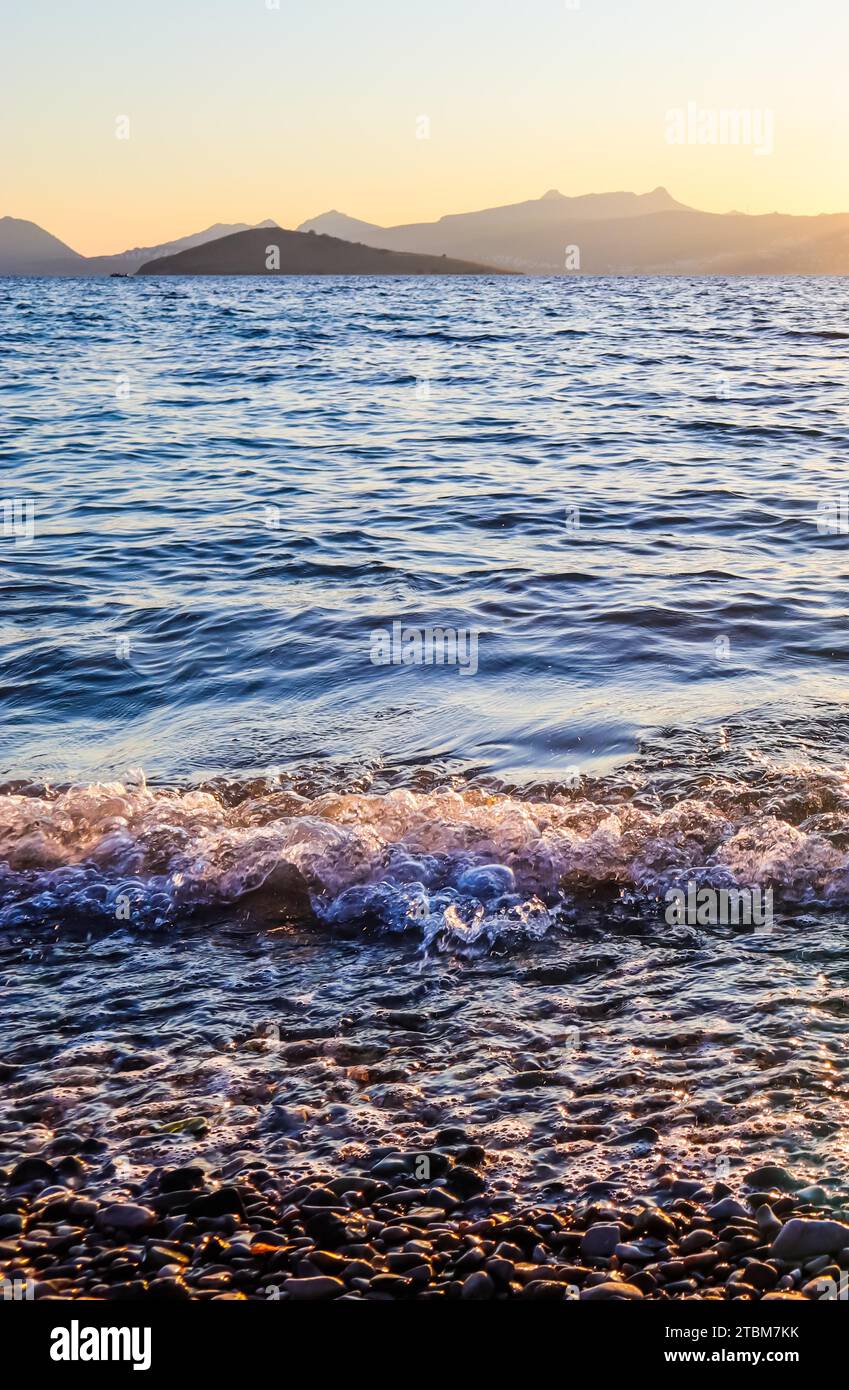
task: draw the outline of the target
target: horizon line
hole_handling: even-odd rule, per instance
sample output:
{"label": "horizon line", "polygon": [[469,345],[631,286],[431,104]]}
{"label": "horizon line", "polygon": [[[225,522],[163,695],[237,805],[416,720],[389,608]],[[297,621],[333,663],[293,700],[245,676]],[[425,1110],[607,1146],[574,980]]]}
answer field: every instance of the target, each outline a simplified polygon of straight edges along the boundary
{"label": "horizon line", "polygon": [[[115,257],[132,251],[152,249],[194,235],[199,235],[217,226],[233,226],[254,229],[271,222],[282,230],[297,231],[301,227],[322,217],[336,215],[380,229],[389,231],[404,227],[435,225],[451,217],[464,216],[550,200],[557,196],[567,201],[616,196],[631,196],[644,199],[661,192],[674,201],[680,202],[665,184],[658,184],[645,192],[640,193],[628,188],[621,188],[565,194],[553,184],[544,194],[518,198],[514,201],[477,206],[457,212],[445,212],[436,217],[410,221],[376,222],[367,217],[335,207],[326,208],[290,227],[272,216],[257,220],[216,218],[203,227],[166,236],[160,241],[146,243],[138,242],[119,251],[84,252],[78,250],[60,234],[30,217],[20,217],[13,213],[0,213],[0,222],[9,220],[29,224],[60,241],[75,255],[87,260]],[[680,203],[680,211],[699,213],[706,216],[759,218],[776,216],[814,219],[848,216],[849,209],[830,212],[823,211],[803,213],[784,212],[778,207],[765,212],[746,212],[738,208],[729,208],[721,211]]]}

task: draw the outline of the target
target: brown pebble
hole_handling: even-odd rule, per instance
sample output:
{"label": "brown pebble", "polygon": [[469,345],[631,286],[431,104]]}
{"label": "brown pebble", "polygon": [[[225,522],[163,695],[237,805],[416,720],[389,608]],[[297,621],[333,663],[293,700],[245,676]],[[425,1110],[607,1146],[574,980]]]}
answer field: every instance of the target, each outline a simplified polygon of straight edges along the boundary
{"label": "brown pebble", "polygon": [[297,1301],[315,1301],[331,1299],[335,1298],[346,1292],[345,1287],[341,1280],[327,1276],[318,1276],[305,1278],[289,1278],[283,1284],[283,1289],[290,1298]]}

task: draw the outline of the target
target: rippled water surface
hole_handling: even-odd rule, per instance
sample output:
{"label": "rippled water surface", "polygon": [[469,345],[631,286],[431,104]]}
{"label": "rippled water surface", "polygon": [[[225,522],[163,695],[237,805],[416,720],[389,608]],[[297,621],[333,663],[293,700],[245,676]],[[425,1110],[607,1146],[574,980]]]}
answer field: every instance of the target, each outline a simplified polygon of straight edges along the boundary
{"label": "rippled water surface", "polygon": [[[460,1123],[487,1145],[493,1181],[569,1190],[597,1175],[632,1185],[664,1158],[680,1169],[776,1157],[820,1180],[846,1181],[849,829],[845,695],[848,510],[845,480],[849,290],[844,280],[0,281],[0,462],[10,521],[0,549],[0,959],[4,1028],[0,1163],[66,1129],[107,1139],[119,1165],[190,1148],[216,1161],[235,1151],[261,1151],[294,1168],[365,1160],[375,1149],[425,1143],[433,1128]],[[768,931],[665,924],[665,892],[690,883],[773,889],[776,920]],[[398,626],[475,632],[478,667],[373,664],[374,633]]]}

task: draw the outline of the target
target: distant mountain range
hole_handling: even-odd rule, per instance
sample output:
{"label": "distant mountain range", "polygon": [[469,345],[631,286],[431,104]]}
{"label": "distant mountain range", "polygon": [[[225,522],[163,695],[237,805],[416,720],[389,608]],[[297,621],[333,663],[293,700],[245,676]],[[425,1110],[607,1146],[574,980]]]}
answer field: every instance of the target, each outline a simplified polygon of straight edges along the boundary
{"label": "distant mountain range", "polygon": [[140,275],[386,275],[480,275],[510,273],[480,264],[431,254],[401,253],[354,243],[324,234],[297,232],[276,228],[244,231],[149,262],[139,269]]}
{"label": "distant mountain range", "polygon": [[[135,248],[113,255],[97,257],[84,257],[32,222],[6,216],[0,219],[0,275],[37,275],[84,276],[118,274],[133,274],[142,264],[249,229],[251,224],[216,224],[198,233],[153,247]],[[257,225],[261,227],[273,227],[277,224],[270,220]]]}
{"label": "distant mountain range", "polygon": [[445,216],[435,222],[382,227],[332,211],[301,224],[299,231],[311,230],[390,249],[472,257],[490,264],[534,274],[667,275],[849,274],[849,214],[812,216],[721,214],[700,212],[676,201],[663,187],[647,194],[619,193],[567,197],[552,189],[540,199],[475,212]]}
{"label": "distant mountain range", "polygon": [[643,196],[630,193],[593,194],[569,198],[552,189],[539,199],[468,213],[446,215],[436,222],[382,227],[333,211],[301,224],[298,231],[313,231],[392,250],[421,251],[473,258],[525,270],[556,274],[564,271],[567,244],[566,231],[580,224],[586,238],[590,222],[595,233],[600,227],[654,214],[688,211],[683,204],[677,203],[663,188]]}
{"label": "distant mountain range", "polygon": [[[250,240],[222,246],[240,236],[275,229],[281,239],[281,274],[479,273],[517,271],[530,274],[649,275],[849,275],[849,213],[814,216],[724,214],[704,213],[676,201],[663,187],[643,195],[621,192],[567,197],[553,189],[539,199],[467,213],[446,215],[437,221],[384,227],[332,211],[303,223],[295,232],[281,230],[272,219],[260,224],[218,224],[196,234],[154,247],[132,249],[115,256],[83,257],[35,224],[10,217],[0,218],[0,275],[61,275],[156,274],[266,274],[265,257]],[[423,269],[368,257],[367,250],[463,262],[462,272],[445,264]],[[334,240],[335,247],[306,247],[301,240],[311,233]]]}

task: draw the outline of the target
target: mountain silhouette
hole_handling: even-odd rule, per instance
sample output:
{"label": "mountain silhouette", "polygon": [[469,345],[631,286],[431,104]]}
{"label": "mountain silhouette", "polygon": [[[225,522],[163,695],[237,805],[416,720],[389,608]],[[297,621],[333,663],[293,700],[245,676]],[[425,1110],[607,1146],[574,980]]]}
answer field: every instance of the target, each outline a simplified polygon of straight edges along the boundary
{"label": "mountain silhouette", "polygon": [[31,221],[5,216],[0,219],[0,275],[35,275],[82,274],[85,259],[64,243]]}
{"label": "mountain silhouette", "polygon": [[[539,198],[467,213],[448,214],[435,221],[383,227],[334,210],[301,224],[296,232],[284,231],[271,219],[257,225],[216,223],[202,231],[151,247],[138,247],[113,255],[86,258],[33,222],[8,216],[0,219],[0,275],[92,276],[121,273],[240,274],[443,274],[517,271],[530,274],[651,275],[849,275],[849,213],[809,216],[704,213],[680,203],[662,186],[648,193],[614,192],[569,197],[552,188]],[[280,272],[267,272],[264,237],[274,228],[278,234],[281,260]],[[172,266],[163,264],[256,231],[257,242],[243,242]],[[293,238],[310,234],[336,242],[335,248],[307,248]],[[386,253],[415,255],[422,264],[389,262]],[[383,259],[366,256],[367,251],[382,251]]]}
{"label": "mountain silhouette", "polygon": [[316,231],[394,250],[459,256],[533,274],[581,273],[599,275],[849,274],[849,213],[814,217],[705,213],[679,203],[662,187],[644,195],[622,192],[567,197],[553,189],[538,199],[467,213],[446,215],[437,221],[385,227],[355,219],[335,210],[301,224],[300,231]]}
{"label": "mountain silhouette", "polygon": [[470,275],[510,273],[483,265],[435,255],[401,253],[369,247],[321,234],[299,232],[276,228],[245,231],[144,264],[137,273],[141,275]]}
{"label": "mountain silhouette", "polygon": [[350,218],[336,210],[303,223],[297,230],[318,232],[398,251],[412,251],[468,257],[517,268],[556,273],[564,268],[565,244],[562,229],[578,222],[637,218],[661,212],[685,210],[664,188],[642,195],[626,192],[594,194],[569,197],[553,189],[537,199],[460,214],[447,214],[435,222],[405,224],[387,228]]}
{"label": "mountain silhouette", "polygon": [[[215,224],[200,232],[152,247],[136,248],[112,255],[93,257],[84,257],[33,222],[6,216],[0,219],[0,275],[44,275],[85,276],[121,273],[131,274],[141,265],[161,256],[165,256],[250,228],[250,224]],[[273,227],[277,224],[270,220],[259,227]]]}

